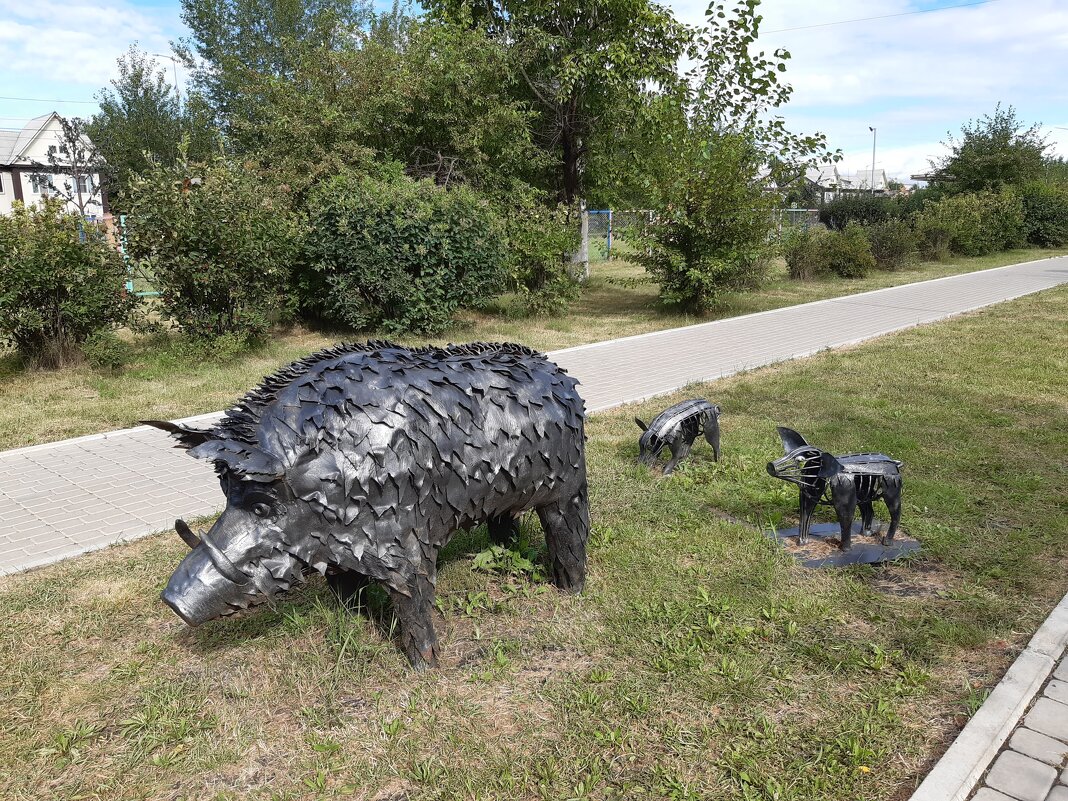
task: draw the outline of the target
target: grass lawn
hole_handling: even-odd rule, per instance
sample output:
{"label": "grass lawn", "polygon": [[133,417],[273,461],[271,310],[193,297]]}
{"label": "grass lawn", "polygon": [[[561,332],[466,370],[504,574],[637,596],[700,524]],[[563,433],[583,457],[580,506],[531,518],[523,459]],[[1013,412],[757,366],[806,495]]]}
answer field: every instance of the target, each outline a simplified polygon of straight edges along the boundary
{"label": "grass lawn", "polygon": [[[288,362],[337,340],[336,336],[302,330],[275,333],[269,343],[255,351],[228,355],[198,352],[172,340],[140,340],[131,344],[132,363],[124,372],[112,374],[83,367],[47,373],[22,371],[13,357],[0,358],[0,450],[130,426],[140,419],[159,418],[171,419],[225,408],[267,373]],[[566,315],[519,319],[508,313],[507,299],[480,313],[466,313],[455,327],[435,342],[483,340],[520,342],[545,351],[820,299],[1040,258],[1068,251],[1020,250],[980,258],[962,259],[947,263],[922,263],[897,272],[877,272],[862,280],[823,279],[806,282],[789,281],[782,267],[776,267],[762,290],[730,296],[716,313],[704,319],[669,312],[657,303],[657,286],[647,281],[639,268],[621,261],[595,265],[589,285]],[[407,341],[423,343],[425,339],[411,338]]]}
{"label": "grass lawn", "polygon": [[[437,625],[443,648],[443,668],[413,676],[389,640],[390,614],[374,597],[370,616],[349,616],[337,610],[320,580],[254,614],[189,630],[155,598],[185,549],[171,532],[0,581],[0,691],[7,721],[0,729],[0,779],[5,797],[16,799],[702,799],[903,799],[983,698],[1057,599],[1068,589],[1068,326],[1064,325],[1068,289],[1058,289],[837,352],[748,373],[682,394],[591,417],[588,448],[593,522],[587,593],[565,598],[534,575],[476,572],[469,557],[487,546],[481,530],[459,536],[443,556]],[[891,566],[816,573],[803,568],[751,526],[791,522],[797,494],[764,473],[764,462],[781,454],[774,426],[787,423],[828,449],[881,449],[905,461],[904,530],[924,543],[922,556]],[[716,465],[702,440],[674,477],[664,479],[636,466],[636,413],[646,419],[669,402],[700,392],[723,406],[723,461]],[[535,524],[522,547],[540,547]]]}

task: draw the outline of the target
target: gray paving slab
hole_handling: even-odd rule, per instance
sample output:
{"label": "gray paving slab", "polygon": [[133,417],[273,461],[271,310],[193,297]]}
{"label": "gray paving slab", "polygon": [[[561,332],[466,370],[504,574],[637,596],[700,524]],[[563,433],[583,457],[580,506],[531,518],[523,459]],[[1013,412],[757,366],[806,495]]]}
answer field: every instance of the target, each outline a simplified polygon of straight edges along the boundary
{"label": "gray paving slab", "polygon": [[1012,797],[992,789],[984,787],[982,788],[972,797],[972,801],[1017,801]]}
{"label": "gray paving slab", "polygon": [[1068,682],[1055,679],[1045,688],[1044,695],[1064,704],[1068,704]]}
{"label": "gray paving slab", "polygon": [[1060,766],[1068,752],[1068,744],[1022,726],[1014,732],[1009,742],[1008,747],[1013,750],[1056,767]]}
{"label": "gray paving slab", "polygon": [[1044,801],[1068,801],[1068,786],[1060,784],[1052,788]]}
{"label": "gray paving slab", "polygon": [[1066,658],[1061,660],[1053,674],[1056,679],[1063,681],[1068,681],[1068,658]]}
{"label": "gray paving slab", "polygon": [[1024,720],[1026,727],[1060,740],[1068,741],[1068,706],[1046,697],[1041,697],[1035,704]]}
{"label": "gray paving slab", "polygon": [[1013,751],[1005,751],[995,761],[986,779],[986,785],[1022,801],[1044,801],[1057,778],[1057,772],[1053,767]]}
{"label": "gray paving slab", "polygon": [[[1049,288],[1068,282],[1068,257],[1015,265],[717,321],[556,351],[549,356],[581,381],[581,391],[591,412],[669,392],[683,386],[857,342]],[[169,437],[154,429],[140,427],[0,453],[0,575],[55,561],[108,543],[127,540],[169,528],[176,516],[195,517],[217,513],[223,500],[213,470],[172,447]],[[215,415],[201,415],[189,420],[205,426]]]}

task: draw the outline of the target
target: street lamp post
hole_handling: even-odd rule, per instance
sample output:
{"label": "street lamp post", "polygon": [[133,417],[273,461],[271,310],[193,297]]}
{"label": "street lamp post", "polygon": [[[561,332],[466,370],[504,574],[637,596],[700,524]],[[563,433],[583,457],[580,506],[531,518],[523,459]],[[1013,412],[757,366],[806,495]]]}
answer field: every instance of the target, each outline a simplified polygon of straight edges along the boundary
{"label": "street lamp post", "polygon": [[871,189],[870,194],[874,196],[875,186],[875,169],[876,147],[876,128],[869,126],[869,130],[873,133],[872,170],[871,168]]}
{"label": "street lamp post", "polygon": [[177,71],[177,60],[174,56],[169,54],[152,53],[148,55],[156,57],[166,58],[171,60],[174,74],[174,87],[177,99],[180,107],[180,92],[178,84]]}

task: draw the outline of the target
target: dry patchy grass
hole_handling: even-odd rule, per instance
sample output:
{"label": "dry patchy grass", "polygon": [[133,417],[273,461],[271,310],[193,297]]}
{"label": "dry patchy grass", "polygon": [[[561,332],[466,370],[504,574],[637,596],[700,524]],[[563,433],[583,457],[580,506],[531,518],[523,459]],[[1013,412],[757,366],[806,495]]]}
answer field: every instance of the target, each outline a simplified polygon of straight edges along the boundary
{"label": "dry patchy grass", "polygon": [[[593,524],[587,593],[569,598],[529,575],[492,575],[472,570],[471,555],[487,546],[482,530],[458,536],[443,555],[437,624],[444,648],[442,670],[411,675],[390,640],[392,617],[380,594],[371,595],[365,616],[343,613],[318,581],[255,613],[189,630],[155,599],[185,547],[170,533],[0,580],[0,692],[9,718],[0,731],[0,782],[12,799],[634,799],[885,799],[905,797],[1068,585],[1064,489],[1068,476],[1068,335],[1063,288],[858,346],[692,388],[723,405],[723,462],[716,464],[704,444],[667,480],[636,465],[634,413],[648,416],[677,397],[591,417],[588,448]],[[925,546],[921,557],[884,567],[815,572],[803,569],[759,530],[793,521],[797,495],[765,474],[762,465],[779,451],[774,425],[789,424],[828,449],[882,449],[906,461],[904,528]],[[522,547],[540,547],[534,525]]]}

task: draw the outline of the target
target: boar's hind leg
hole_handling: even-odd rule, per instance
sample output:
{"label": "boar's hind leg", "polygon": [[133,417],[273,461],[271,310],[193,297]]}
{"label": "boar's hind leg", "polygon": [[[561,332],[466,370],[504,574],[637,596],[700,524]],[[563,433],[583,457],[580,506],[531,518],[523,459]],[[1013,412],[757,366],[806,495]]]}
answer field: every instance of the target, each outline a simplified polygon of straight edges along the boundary
{"label": "boar's hind leg", "polygon": [[363,592],[370,582],[369,578],[355,571],[339,571],[326,574],[326,578],[328,585],[341,604],[349,610],[356,611],[362,606],[362,598]]}
{"label": "boar's hind leg", "polygon": [[505,514],[489,518],[487,525],[490,542],[495,545],[505,545],[517,539],[520,532],[518,519],[509,514]]}
{"label": "boar's hind leg", "polygon": [[589,530],[589,518],[587,488],[584,482],[578,493],[568,499],[541,506],[536,509],[545,534],[553,583],[562,590],[578,593],[583,589],[585,578],[586,546]]}
{"label": "boar's hind leg", "polygon": [[432,616],[435,589],[433,569],[429,576],[417,576],[408,584],[409,596],[390,588],[389,593],[399,622],[400,636],[400,645],[415,671],[422,671],[437,666],[437,641]]}

